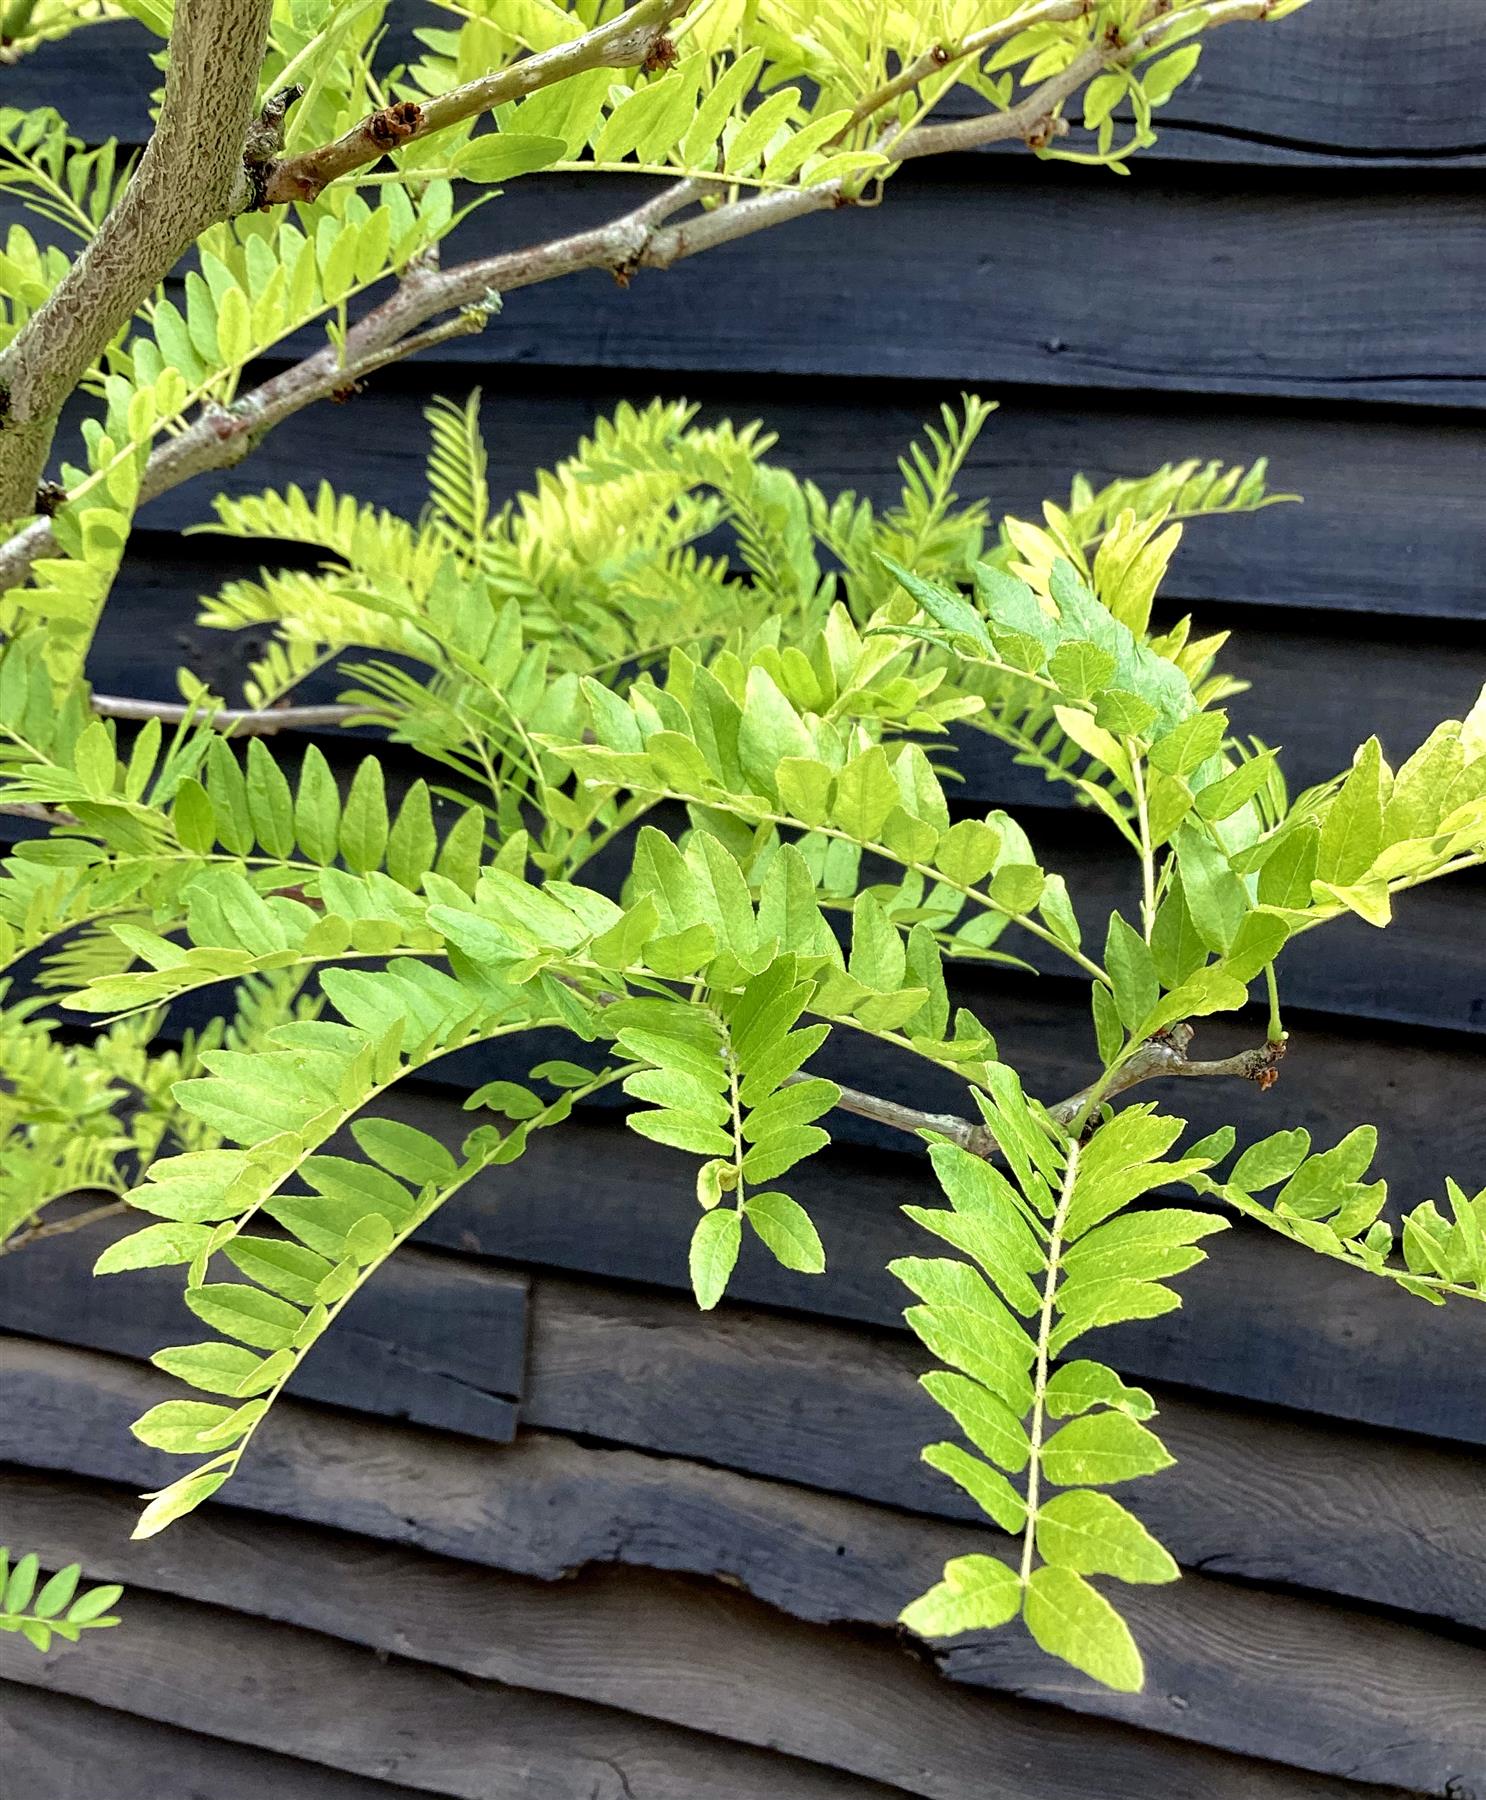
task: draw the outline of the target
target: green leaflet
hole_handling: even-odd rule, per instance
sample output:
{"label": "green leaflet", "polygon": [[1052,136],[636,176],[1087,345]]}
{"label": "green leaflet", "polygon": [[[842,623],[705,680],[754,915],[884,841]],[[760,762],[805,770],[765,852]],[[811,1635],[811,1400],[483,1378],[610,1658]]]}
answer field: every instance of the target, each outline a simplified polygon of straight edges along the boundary
{"label": "green leaflet", "polygon": [[1045,1563],[1028,1576],[1022,1608],[1029,1632],[1042,1649],[1077,1668],[1116,1691],[1138,1692],[1144,1684],[1144,1664],[1130,1631],[1111,1603],[1081,1575],[1066,1567]]}
{"label": "green leaflet", "polygon": [[1155,1277],[1180,1273],[1204,1258],[1198,1242],[1227,1223],[1211,1214],[1167,1208],[1129,1212],[1130,1204],[1169,1179],[1205,1180],[1206,1158],[1161,1161],[1185,1127],[1145,1106],[1127,1107],[1080,1145],[1071,1143],[1023,1096],[1014,1075],[997,1064],[993,1097],[981,1099],[986,1121],[1012,1168],[1013,1181],[962,1149],[940,1143],[931,1153],[950,1210],[908,1209],[910,1215],[975,1259],[979,1269],[947,1259],[901,1258],[891,1269],[920,1300],[904,1316],[931,1353],[951,1366],[924,1376],[922,1385],[955,1422],[970,1448],[950,1441],[929,1446],[924,1458],[960,1485],[1001,1529],[1022,1540],[1015,1568],[983,1557],[948,1566],[943,1582],[904,1611],[904,1623],[930,1637],[993,1627],[1021,1613],[1041,1647],[1114,1689],[1135,1690],[1144,1679],[1139,1651],[1113,1604],[1084,1578],[1104,1574],[1129,1582],[1171,1581],[1178,1571],[1170,1556],[1123,1504],[1097,1489],[1157,1473],[1174,1460],[1145,1422],[1155,1413],[1150,1398],[1103,1365],[1082,1358],[1052,1366],[1065,1344],[1099,1326],[1147,1316],[1179,1301]]}
{"label": "green leaflet", "polygon": [[[630,1114],[629,1125],[647,1137],[708,1159],[698,1172],[698,1198],[705,1211],[694,1229],[689,1256],[693,1289],[704,1310],[718,1303],[739,1256],[744,1220],[777,1262],[801,1273],[823,1272],[825,1251],[808,1214],[789,1194],[765,1187],[829,1141],[813,1122],[837,1104],[841,1092],[832,1081],[798,1075],[799,1065],[823,1042],[825,1027],[794,1029],[813,995],[795,956],[777,957],[735,991],[713,991],[695,1000],[628,999],[608,1009],[604,1022],[623,1052],[649,1066],[625,1077],[624,1091],[655,1109]],[[734,923],[734,943],[741,943],[752,927],[752,910]]]}

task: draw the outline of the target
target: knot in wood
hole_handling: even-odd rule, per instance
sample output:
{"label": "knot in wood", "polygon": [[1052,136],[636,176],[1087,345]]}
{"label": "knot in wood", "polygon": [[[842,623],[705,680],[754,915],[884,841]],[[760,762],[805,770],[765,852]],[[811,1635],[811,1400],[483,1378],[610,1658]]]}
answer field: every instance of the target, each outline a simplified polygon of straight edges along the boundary
{"label": "knot in wood", "polygon": [[1028,147],[1035,151],[1043,149],[1055,138],[1066,135],[1069,129],[1067,120],[1056,114],[1045,114],[1029,125],[1024,135],[1024,140]]}
{"label": "knot in wood", "polygon": [[366,122],[364,130],[371,142],[384,151],[392,150],[417,133],[422,124],[423,116],[421,107],[415,102],[408,100],[387,107],[372,115]]}

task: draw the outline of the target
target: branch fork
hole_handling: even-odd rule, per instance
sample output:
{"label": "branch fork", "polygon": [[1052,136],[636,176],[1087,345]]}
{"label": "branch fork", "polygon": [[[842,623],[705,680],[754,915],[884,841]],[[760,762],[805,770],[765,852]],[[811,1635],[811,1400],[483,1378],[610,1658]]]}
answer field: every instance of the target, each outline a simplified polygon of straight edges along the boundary
{"label": "branch fork", "polygon": [[[1255,1082],[1264,1092],[1274,1085],[1288,1044],[1282,1038],[1220,1060],[1193,1060],[1185,1054],[1196,1033],[1189,1022],[1180,1022],[1146,1041],[1112,1077],[1090,1085],[1048,1108],[1049,1116],[1062,1127],[1073,1125],[1084,1110],[1152,1079],[1238,1077]],[[958,1116],[919,1110],[842,1086],[840,1108],[902,1132],[940,1136],[983,1160],[992,1160],[1000,1146],[985,1124]],[[791,1080],[809,1079],[801,1074]]]}

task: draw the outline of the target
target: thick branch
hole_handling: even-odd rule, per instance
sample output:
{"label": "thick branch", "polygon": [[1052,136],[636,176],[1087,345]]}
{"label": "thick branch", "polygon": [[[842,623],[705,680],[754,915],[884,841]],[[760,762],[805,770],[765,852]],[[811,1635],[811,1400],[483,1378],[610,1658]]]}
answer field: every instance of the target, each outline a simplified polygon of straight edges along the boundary
{"label": "thick branch", "polygon": [[[841,1085],[840,1109],[907,1133],[933,1132],[977,1156],[988,1159],[996,1152],[996,1141],[984,1124],[972,1122],[956,1115],[926,1112],[873,1096]],[[815,1078],[801,1074],[787,1078],[786,1085]]]}
{"label": "thick branch", "polygon": [[1184,1052],[1195,1034],[1191,1025],[1183,1023],[1148,1041],[1108,1080],[1094,1083],[1048,1109],[1052,1117],[1063,1126],[1071,1125],[1092,1101],[1105,1102],[1147,1081],[1158,1079],[1232,1077],[1253,1080],[1265,1091],[1273,1085],[1286,1050],[1285,1041],[1266,1044],[1220,1060],[1190,1060]]}
{"label": "thick branch", "polygon": [[266,171],[261,190],[261,204],[313,201],[332,180],[373,163],[410,141],[424,138],[552,84],[596,68],[626,68],[644,64],[657,54],[667,24],[686,10],[693,0],[641,0],[633,7],[604,26],[419,104],[410,100],[381,109],[331,143],[277,162]]}
{"label": "thick branch", "polygon": [[205,229],[241,205],[248,185],[241,158],[264,54],[272,0],[177,0],[164,99],[155,131],[123,195],[59,284],[0,357],[0,521],[32,513],[61,406],[108,344]]}

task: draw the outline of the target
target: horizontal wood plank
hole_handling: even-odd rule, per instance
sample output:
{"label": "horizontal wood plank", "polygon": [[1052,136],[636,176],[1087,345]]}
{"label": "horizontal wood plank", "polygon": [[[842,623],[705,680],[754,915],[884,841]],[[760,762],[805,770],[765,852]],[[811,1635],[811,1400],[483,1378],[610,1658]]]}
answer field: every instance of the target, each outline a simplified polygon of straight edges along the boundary
{"label": "horizontal wood plank", "polygon": [[[1207,47],[1199,73],[1161,114],[1159,141],[1146,157],[1222,162],[1336,165],[1354,159],[1369,166],[1388,161],[1467,161],[1483,151],[1477,96],[1486,71],[1470,0],[1355,0],[1345,9],[1311,9],[1270,29],[1245,26],[1219,33]],[[147,128],[149,93],[159,78],[147,59],[155,41],[140,27],[124,23],[95,28],[42,49],[6,75],[17,105],[55,104],[90,141],[115,133],[136,142]],[[411,4],[396,0],[390,10],[383,62],[403,61],[418,50],[411,31],[424,15]],[[109,80],[96,79],[99,67],[108,68]]]}
{"label": "horizontal wood plank", "polygon": [[[980,385],[1000,406],[973,449],[957,485],[964,499],[987,497],[994,513],[1037,518],[1044,498],[1061,499],[1079,470],[1099,484],[1193,456],[1247,464],[1268,455],[1274,491],[1299,493],[1305,504],[1189,524],[1165,591],[1176,602],[1207,602],[1205,616],[1242,634],[1285,630],[1279,618],[1248,615],[1250,606],[1461,620],[1486,618],[1486,528],[1473,471],[1482,451],[1479,429],[1451,414],[1211,406],[1149,398],[1118,400],[1018,388],[994,377]],[[417,365],[376,377],[354,402],[311,408],[277,428],[235,469],[185,485],[146,507],[98,648],[133,686],[163,677],[173,695],[174,663],[231,641],[225,634],[192,629],[197,596],[283,552],[216,541],[179,546],[162,534],[207,520],[214,492],[247,493],[296,481],[311,488],[326,470],[340,490],[415,518],[427,499],[423,468],[428,435],[419,410],[435,392],[462,399],[481,372]],[[535,470],[568,456],[599,414],[658,392],[699,402],[702,421],[762,419],[780,438],[769,458],[836,492],[848,487],[886,505],[902,483],[895,461],[923,424],[958,396],[958,386],[916,382],[870,389],[836,380],[740,383],[708,371],[635,375],[511,369],[487,387],[483,415],[496,501],[531,487]],[[158,607],[168,635],[153,644],[110,637],[119,614]],[[1417,653],[1428,654],[1437,637],[1421,635]],[[1386,665],[1372,672],[1381,685],[1390,680]],[[1327,629],[1306,618],[1296,630]],[[119,665],[132,646],[138,665]]]}
{"label": "horizontal wood plank", "polygon": [[161,1724],[57,1692],[7,1682],[0,1685],[0,1765],[24,1800],[96,1800],[103,1781],[114,1800],[421,1800],[418,1790],[368,1779]]}
{"label": "horizontal wood plank", "polygon": [[[1461,1300],[1437,1310],[1387,1284],[1312,1254],[1250,1225],[1216,1240],[1212,1261],[1183,1282],[1184,1307],[1164,1318],[1117,1328],[1108,1348],[1133,1375],[1270,1405],[1468,1443],[1486,1442],[1475,1373],[1486,1345],[1486,1308]],[[687,1290],[686,1245],[694,1215],[694,1158],[645,1141],[597,1108],[537,1137],[520,1163],[485,1171],[423,1228],[422,1241],[499,1260]],[[900,1214],[904,1203],[937,1204],[938,1191],[911,1140],[838,1113],[833,1148],[800,1166],[791,1187],[824,1232],[830,1266],[824,1278],[792,1275],[750,1244],[732,1287],[739,1299],[898,1329],[905,1300],[885,1264],[922,1248],[921,1233]],[[1451,1168],[1468,1183],[1483,1163],[1479,1058],[1441,1059],[1430,1068],[1431,1110],[1420,1113],[1414,1085],[1386,1064],[1324,1040],[1298,1044],[1284,1112],[1251,1085],[1189,1082],[1167,1099],[1200,1133],[1233,1118],[1248,1142],[1282,1125],[1305,1124],[1321,1147],[1382,1108],[1358,1106],[1354,1092],[1371,1078],[1376,1102],[1391,1088],[1398,1097],[1383,1125],[1415,1113],[1412,1131],[1384,1132],[1382,1168],[1404,1206],[1441,1189]],[[93,1281],[87,1272],[109,1227],[105,1223],[28,1250],[49,1252],[54,1283],[84,1303],[59,1313],[15,1258],[4,1317],[11,1327],[141,1357],[176,1338],[185,1322],[174,1271]],[[366,1304],[381,1293],[381,1332],[392,1345],[416,1329],[419,1354],[452,1371],[454,1392],[434,1421],[483,1435],[497,1425],[465,1393],[509,1378],[455,1300],[485,1293],[475,1268],[412,1252],[367,1289]],[[377,1104],[378,1115],[404,1119],[457,1148],[472,1121],[456,1099],[495,1072],[518,1077],[542,1055],[566,1048],[555,1036],[550,1045],[533,1039],[502,1059],[451,1057],[443,1072],[449,1088],[394,1091]],[[1035,1001],[1018,1012],[983,1009],[1031,1090],[1053,1099],[1080,1086],[1087,1072],[1068,1062],[1068,1014],[1040,1011]],[[888,1055],[830,1043],[814,1066],[888,1098],[930,1109],[964,1104],[953,1089],[927,1084]],[[353,1348],[337,1353],[332,1332],[321,1355],[348,1357],[326,1398],[362,1391]],[[163,1309],[164,1317],[137,1314],[136,1305]]]}
{"label": "horizontal wood plank", "polygon": [[[920,1448],[948,1428],[914,1379],[928,1359],[903,1337],[749,1313],[745,1307],[810,1285],[774,1271],[750,1246],[724,1313],[702,1319],[691,1302],[543,1279],[523,1423],[711,1463],[962,1521],[980,1518],[965,1496],[917,1461]],[[1211,1395],[1162,1387],[1162,1428],[1179,1460],[1177,1469],[1138,1493],[1135,1504],[1184,1565],[1317,1590],[1486,1628],[1486,1479],[1474,1454],[1348,1428],[1285,1411],[1286,1338],[1259,1353],[1280,1396],[1268,1414],[1213,1402]],[[877,1239],[864,1259],[812,1193],[805,1195],[830,1244],[832,1275],[814,1287],[892,1287],[875,1256],[926,1248],[900,1219],[895,1242]],[[1195,1355],[1171,1355],[1166,1373],[1205,1387],[1220,1381],[1224,1344],[1193,1332]],[[1204,1296],[1236,1283],[1213,1266],[1183,1283],[1190,1311]],[[1102,1348],[1128,1376],[1150,1377],[1138,1343]],[[59,1466],[90,1472],[69,1429],[58,1444]],[[172,1459],[145,1454],[141,1480],[167,1480]],[[15,1356],[49,1370],[60,1353],[39,1345]],[[684,1220],[671,1249],[669,1278],[684,1269]],[[817,1291],[801,1294],[801,1304],[827,1310],[837,1296]],[[883,1292],[883,1315],[897,1323],[904,1296]],[[645,1273],[637,1258],[605,1271],[612,1277]],[[1449,1345],[1428,1344],[1440,1364],[1449,1359]],[[588,1223],[564,1209],[575,1235]],[[37,1455],[34,1428],[24,1459]]]}
{"label": "horizontal wood plank", "polygon": [[[751,1473],[937,1515],[975,1521],[981,1515],[961,1492],[918,1461],[918,1450],[951,1428],[915,1382],[930,1361],[917,1347],[807,1322],[771,1320],[739,1310],[698,1321],[690,1304],[583,1286],[544,1282],[534,1317],[532,1384],[522,1422],[671,1455],[699,1458]],[[1481,1626],[1486,1620],[1486,1548],[1477,1514],[1486,1494],[1486,1476],[1474,1460],[1280,1416],[1264,1417],[1161,1389],[1160,1429],[1178,1460],[1178,1469],[1128,1492],[1129,1502],[1185,1566],[1338,1593]],[[1427,1507],[1454,1552],[1426,1573],[1415,1538],[1414,1509]],[[1393,1564],[1387,1576],[1361,1567],[1368,1555]],[[1119,1369],[1131,1372],[1116,1350],[1105,1347]],[[1292,1509],[1310,1513],[1306,1524],[1292,1523]]]}
{"label": "horizontal wood plank", "polygon": [[[431,353],[427,366],[461,371],[522,364],[645,372],[678,368],[801,377],[824,375],[1170,393],[1259,396],[1479,409],[1486,400],[1486,320],[1475,302],[1486,254],[1486,201],[1476,194],[1426,191],[1379,175],[1360,190],[1204,191],[1148,171],[1128,183],[1066,183],[1043,168],[1001,163],[995,185],[945,169],[899,177],[882,207],[838,210],[794,222],[621,287],[595,270],[507,295],[502,313],[480,337],[455,339]],[[576,177],[534,176],[515,184],[496,207],[479,209],[447,241],[445,259],[483,256],[603,221],[650,191],[650,184],[603,186]]]}
{"label": "horizontal wood plank", "polygon": [[[795,221],[621,286],[597,270],[507,293],[501,314],[481,336],[450,339],[424,361],[447,382],[465,382],[473,370],[519,365],[646,372],[686,369],[736,374],[1035,385],[1055,390],[1258,396],[1325,402],[1437,405],[1473,413],[1486,404],[1486,321],[1475,301],[1486,260],[1486,202],[1477,191],[1423,191],[1411,177],[1376,176],[1354,189],[1327,183],[1210,191],[1150,169],[1126,182],[1067,182],[1040,166],[997,162],[995,183],[955,165],[899,176],[882,206],[840,209]],[[515,183],[496,206],[477,208],[445,243],[445,260],[479,258],[603,222],[653,191],[653,181],[536,175]],[[324,343],[318,325],[286,341],[296,355]],[[0,204],[0,229],[16,213]]]}
{"label": "horizontal wood plank", "polygon": [[[1477,1375],[1486,1341],[1486,1309],[1465,1301],[1430,1310],[1410,1295],[1251,1228],[1216,1241],[1211,1262],[1183,1283],[1184,1306],[1163,1319],[1118,1328],[1107,1350],[1135,1375],[1272,1405],[1471,1443],[1486,1442]],[[694,1215],[694,1160],[612,1131],[588,1140],[588,1125],[571,1125],[535,1141],[526,1162],[484,1175],[430,1223],[425,1235],[465,1251],[686,1289],[685,1247]],[[891,1256],[922,1251],[921,1235],[897,1210],[905,1203],[937,1204],[937,1192],[923,1164],[900,1154],[835,1151],[800,1167],[791,1190],[810,1209],[827,1241],[828,1273],[819,1279],[794,1276],[749,1250],[733,1288],[744,1299],[897,1327],[905,1298],[884,1270]],[[401,1115],[437,1131],[435,1111],[410,1108]],[[1342,1134],[1335,1120],[1325,1142]]]}
{"label": "horizontal wood plank", "polygon": [[[88,1574],[272,1619],[513,1687],[575,1697],[679,1725],[707,1719],[720,1737],[775,1749],[928,1796],[969,1792],[988,1723],[878,1632],[833,1633],[783,1618],[754,1601],[681,1576],[615,1568],[555,1584],[484,1572],[444,1560],[295,1527],[256,1524],[216,1509],[142,1547],[122,1545],[126,1502],[109,1492],[21,1477],[0,1480],[7,1509],[50,1559],[81,1559]],[[1266,1621],[1266,1661],[1299,1665],[1336,1653],[1323,1619],[1309,1638],[1294,1606],[1255,1593],[1239,1600],[1239,1612]],[[1411,1644],[1414,1697],[1433,1720],[1473,1654],[1422,1639]],[[1262,1747],[1275,1763],[1345,1739],[1350,1752],[1367,1753],[1346,1708],[1331,1703],[1324,1716],[1311,1712],[1304,1742],[1273,1731]],[[996,1687],[1050,1687],[1036,1650],[1008,1631],[975,1646],[981,1655],[995,1648]],[[1128,1706],[1129,1721],[1167,1731],[1170,1646],[1156,1631],[1150,1693]],[[1021,1753],[1036,1747],[1027,1726],[1061,1748],[1048,1709],[1022,1709]],[[1200,1615],[1219,1639],[1233,1626],[1231,1589]],[[1375,1654],[1393,1648],[1397,1628],[1355,1621]],[[1237,1771],[1214,1758],[1214,1791],[1225,1792]],[[1161,1768],[1165,1746],[1150,1744],[1153,1770],[1174,1781],[1178,1770]],[[1263,1771],[1282,1792],[1290,1777],[1273,1768]],[[939,1656],[969,1668],[970,1649]],[[1385,1768],[1369,1759],[1363,1770],[1375,1780]],[[981,1780],[994,1778],[994,1762],[978,1770]]]}
{"label": "horizontal wood plank", "polygon": [[[508,1442],[515,1432],[525,1353],[527,1283],[519,1276],[495,1273],[414,1251],[393,1258],[379,1279],[360,1292],[287,1384],[289,1391],[313,1399],[495,1441]],[[139,1214],[100,1219],[79,1231],[37,1240],[20,1256],[0,1258],[0,1328],[141,1358],[169,1345],[195,1342],[212,1333],[184,1306],[184,1270],[162,1267],[99,1278],[91,1274],[92,1263],[107,1245],[140,1226]]]}
{"label": "horizontal wood plank", "polygon": [[216,1736],[458,1800],[626,1800],[639,1794],[658,1800],[888,1800],[891,1789],[613,1711],[381,1657],[328,1638],[138,1591],[131,1595],[129,1623],[104,1655],[61,1645],[43,1659],[16,1637],[0,1641],[0,1671],[11,1681],[73,1695],[174,1726],[209,1730]]}

